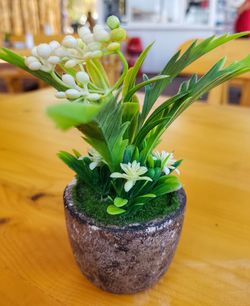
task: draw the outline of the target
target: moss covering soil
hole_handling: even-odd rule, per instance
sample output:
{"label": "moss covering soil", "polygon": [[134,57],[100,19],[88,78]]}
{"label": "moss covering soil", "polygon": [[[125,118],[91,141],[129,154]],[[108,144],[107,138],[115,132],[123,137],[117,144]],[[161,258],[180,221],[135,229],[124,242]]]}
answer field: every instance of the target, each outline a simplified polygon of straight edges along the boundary
{"label": "moss covering soil", "polygon": [[81,184],[77,182],[72,191],[74,201],[78,210],[83,213],[87,216],[94,219],[98,224],[105,225],[114,225],[123,226],[128,224],[137,223],[144,223],[157,218],[161,218],[176,210],[179,207],[177,193],[175,192],[159,197],[153,199],[147,203],[134,213],[132,214],[109,215],[106,210],[109,204],[110,205],[110,201],[102,201],[100,195],[101,194],[96,193],[93,189],[86,185]]}

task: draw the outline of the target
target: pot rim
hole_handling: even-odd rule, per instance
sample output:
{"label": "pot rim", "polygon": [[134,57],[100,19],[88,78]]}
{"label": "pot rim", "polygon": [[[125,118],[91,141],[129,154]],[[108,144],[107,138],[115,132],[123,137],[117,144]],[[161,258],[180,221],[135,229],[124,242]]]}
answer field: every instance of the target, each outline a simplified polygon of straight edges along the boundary
{"label": "pot rim", "polygon": [[166,227],[171,225],[172,221],[184,212],[186,205],[186,194],[184,189],[182,188],[177,191],[177,195],[179,204],[179,207],[174,211],[170,213],[165,216],[141,223],[133,223],[121,226],[115,225],[106,225],[96,221],[95,219],[87,216],[82,212],[78,211],[74,202],[72,195],[72,190],[77,183],[77,179],[75,177],[65,188],[63,196],[64,202],[64,208],[69,211],[72,217],[76,218],[80,223],[87,224],[92,227],[93,230],[97,230],[97,229],[110,231],[121,231],[121,232],[130,230],[135,231],[146,230],[150,232]]}

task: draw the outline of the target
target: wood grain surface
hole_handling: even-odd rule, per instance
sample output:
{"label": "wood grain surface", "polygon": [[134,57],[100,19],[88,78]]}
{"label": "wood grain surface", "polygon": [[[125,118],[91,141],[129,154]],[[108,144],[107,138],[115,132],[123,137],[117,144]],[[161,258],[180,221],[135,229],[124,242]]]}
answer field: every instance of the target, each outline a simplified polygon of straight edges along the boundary
{"label": "wood grain surface", "polygon": [[172,125],[164,136],[160,148],[170,151],[174,150],[177,158],[184,158],[180,175],[188,196],[187,210],[182,237],[173,262],[168,272],[155,287],[145,292],[134,295],[120,296],[107,293],[96,288],[81,275],[75,262],[68,242],[63,211],[62,193],[65,186],[71,179],[73,175],[55,155],[60,149],[69,150],[74,147],[84,153],[87,147],[82,141],[78,132],[73,130],[65,133],[55,129],[44,113],[47,105],[54,102],[53,91],[49,89],[14,97],[8,96],[0,97],[0,271],[0,305],[6,306],[15,305],[60,305],[109,306],[113,305],[160,306],[250,306],[250,141],[250,109],[244,108],[198,104],[194,105]]}

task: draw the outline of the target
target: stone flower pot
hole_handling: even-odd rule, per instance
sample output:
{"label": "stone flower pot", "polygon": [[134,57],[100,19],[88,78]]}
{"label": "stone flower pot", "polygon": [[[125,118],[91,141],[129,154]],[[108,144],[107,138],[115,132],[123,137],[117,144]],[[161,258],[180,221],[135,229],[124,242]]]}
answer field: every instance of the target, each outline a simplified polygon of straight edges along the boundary
{"label": "stone flower pot", "polygon": [[183,222],[186,202],[186,196],[183,189],[178,191],[179,207],[176,211],[160,219],[156,219],[146,223],[140,224],[132,224],[120,227],[118,226],[103,226],[96,224],[95,220],[90,218],[79,212],[77,210],[72,199],[72,188],[76,182],[74,181],[65,188],[64,197],[64,202],[67,230],[74,255],[82,273],[92,282],[98,287],[106,291],[122,294],[135,293],[146,289],[152,286],[163,276],[171,262],[179,240]]}

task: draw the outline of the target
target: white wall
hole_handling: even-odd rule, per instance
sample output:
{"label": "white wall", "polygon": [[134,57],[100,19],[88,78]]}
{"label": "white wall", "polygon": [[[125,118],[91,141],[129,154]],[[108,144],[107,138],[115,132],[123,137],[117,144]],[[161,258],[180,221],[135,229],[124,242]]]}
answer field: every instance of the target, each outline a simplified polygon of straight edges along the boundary
{"label": "white wall", "polygon": [[179,29],[181,28],[173,29],[162,29],[152,28],[142,29],[127,27],[128,37],[136,36],[140,37],[142,41],[144,47],[154,41],[156,41],[150,52],[145,62],[143,67],[143,71],[147,73],[157,73],[161,71],[161,70],[169,59],[177,50],[180,45],[185,41],[190,39],[199,38],[205,38],[214,34],[214,31],[211,29]]}

